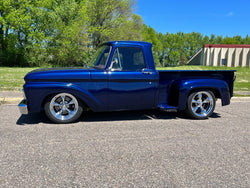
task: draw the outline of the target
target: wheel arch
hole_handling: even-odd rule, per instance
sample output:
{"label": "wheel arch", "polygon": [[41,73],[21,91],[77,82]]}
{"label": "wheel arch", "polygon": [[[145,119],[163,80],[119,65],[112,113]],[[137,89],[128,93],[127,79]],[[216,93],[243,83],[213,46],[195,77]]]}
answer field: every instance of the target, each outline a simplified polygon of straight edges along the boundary
{"label": "wheel arch", "polygon": [[[51,93],[44,97],[41,104],[40,109],[43,110],[44,108],[44,106],[47,101],[47,100],[60,93],[63,93],[61,92],[54,92],[52,93]],[[80,104],[81,103],[83,108],[86,109],[90,108],[84,100],[73,93],[68,93],[70,94],[74,96],[79,102],[80,100]],[[69,92],[65,92],[67,93]]]}
{"label": "wheel arch", "polygon": [[204,88],[200,87],[202,88],[193,88],[189,91],[188,96],[193,93],[195,92],[204,91],[209,91],[213,92],[213,93],[216,99],[217,98],[221,98],[221,96],[220,92],[218,88],[212,88],[214,87],[208,88]]}

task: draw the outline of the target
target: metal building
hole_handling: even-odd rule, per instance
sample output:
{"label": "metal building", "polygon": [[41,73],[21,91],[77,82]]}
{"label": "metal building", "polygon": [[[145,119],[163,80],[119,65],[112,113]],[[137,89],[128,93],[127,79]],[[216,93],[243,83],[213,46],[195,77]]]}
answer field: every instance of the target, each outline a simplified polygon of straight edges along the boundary
{"label": "metal building", "polygon": [[189,65],[195,65],[216,66],[238,67],[236,66],[245,67],[247,66],[250,67],[250,45],[236,45],[216,44],[207,44],[197,52],[188,62]]}

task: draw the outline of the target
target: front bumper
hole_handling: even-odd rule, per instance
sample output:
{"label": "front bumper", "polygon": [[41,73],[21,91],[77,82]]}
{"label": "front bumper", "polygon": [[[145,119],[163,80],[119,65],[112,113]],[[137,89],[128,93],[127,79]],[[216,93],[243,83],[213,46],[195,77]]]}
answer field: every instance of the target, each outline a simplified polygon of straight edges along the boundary
{"label": "front bumper", "polygon": [[27,101],[28,100],[24,99],[19,103],[18,107],[21,114],[28,114],[28,110]]}

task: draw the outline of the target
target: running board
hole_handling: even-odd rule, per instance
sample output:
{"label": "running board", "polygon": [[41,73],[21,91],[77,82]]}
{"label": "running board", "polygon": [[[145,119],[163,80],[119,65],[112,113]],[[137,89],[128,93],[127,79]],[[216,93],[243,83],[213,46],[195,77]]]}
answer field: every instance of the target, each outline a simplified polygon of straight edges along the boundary
{"label": "running board", "polygon": [[179,109],[177,107],[171,106],[167,104],[159,104],[158,107],[159,109],[164,111],[171,112],[175,112]]}

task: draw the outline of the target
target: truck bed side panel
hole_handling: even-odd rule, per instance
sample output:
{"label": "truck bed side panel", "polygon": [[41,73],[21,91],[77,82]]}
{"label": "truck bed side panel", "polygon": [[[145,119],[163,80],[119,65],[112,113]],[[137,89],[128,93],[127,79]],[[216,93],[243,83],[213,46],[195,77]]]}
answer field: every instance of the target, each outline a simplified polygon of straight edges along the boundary
{"label": "truck bed side panel", "polygon": [[[223,105],[229,104],[228,100],[233,96],[233,91],[234,71],[196,71],[173,70],[168,71],[159,71],[159,104],[168,104],[174,106],[180,106],[181,103],[186,103],[186,101],[178,101],[184,98],[180,96],[187,96],[191,89],[210,89],[208,88],[221,90],[222,93],[215,93],[217,98],[220,98],[223,92],[223,96],[227,96],[222,101]],[[181,90],[184,86],[186,82],[192,82],[194,79],[193,85],[188,88]],[[225,84],[228,89],[228,95],[225,89]],[[216,80],[219,80],[218,85],[214,84],[217,83]],[[223,87],[223,89],[217,87]]]}

